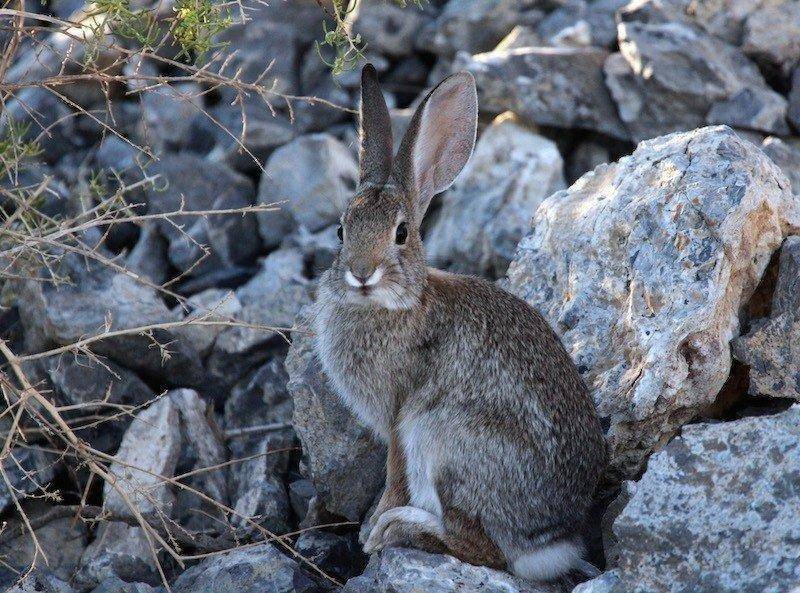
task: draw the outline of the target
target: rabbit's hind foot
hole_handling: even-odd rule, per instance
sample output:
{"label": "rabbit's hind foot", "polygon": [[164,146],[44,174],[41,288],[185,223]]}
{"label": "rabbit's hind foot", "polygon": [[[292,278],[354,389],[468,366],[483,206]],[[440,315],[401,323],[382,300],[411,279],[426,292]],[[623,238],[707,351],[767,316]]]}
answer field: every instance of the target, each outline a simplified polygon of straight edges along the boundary
{"label": "rabbit's hind foot", "polygon": [[376,552],[384,548],[393,546],[418,548],[433,552],[441,552],[447,548],[442,542],[444,531],[441,520],[435,515],[420,508],[409,506],[402,506],[390,509],[381,514],[371,531],[364,546],[364,552],[369,553]]}

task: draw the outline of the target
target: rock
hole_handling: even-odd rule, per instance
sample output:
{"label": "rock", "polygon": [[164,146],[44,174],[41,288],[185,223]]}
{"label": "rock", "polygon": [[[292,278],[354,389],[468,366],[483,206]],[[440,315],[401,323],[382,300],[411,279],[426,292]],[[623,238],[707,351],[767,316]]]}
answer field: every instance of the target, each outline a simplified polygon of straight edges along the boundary
{"label": "rock", "polygon": [[791,83],[791,88],[787,98],[788,102],[787,117],[796,130],[800,130],[800,67],[797,67],[794,72]]}
{"label": "rock", "polygon": [[426,22],[425,17],[421,11],[394,4],[386,3],[381,0],[366,0],[358,4],[355,10],[348,17],[353,33],[361,35],[363,42],[373,50],[395,57],[403,57],[412,53],[417,35]]}
{"label": "rock", "polygon": [[789,144],[778,138],[772,137],[768,137],[761,144],[762,149],[779,167],[788,178],[795,194],[800,194],[800,148]]}
{"label": "rock", "polygon": [[126,582],[116,577],[110,577],[99,584],[91,593],[156,593],[157,589],[153,588],[150,584],[139,582]]}
{"label": "rock", "polygon": [[241,106],[233,106],[226,104],[217,105],[210,110],[212,115],[220,125],[215,124],[206,118],[199,128],[205,137],[211,136],[215,143],[209,158],[220,162],[238,171],[249,173],[258,173],[274,149],[292,140],[295,135],[295,130],[288,118],[278,113],[273,114],[264,106],[250,101]]}
{"label": "rock", "polygon": [[442,56],[451,56],[457,51],[464,51],[472,54],[491,50],[516,26],[534,26],[545,16],[537,1],[496,0],[488,3],[483,0],[449,0],[434,24],[435,32],[432,36],[427,48]]}
{"label": "rock", "polygon": [[204,109],[202,96],[204,91],[197,82],[184,82],[155,87],[141,93],[142,116],[138,136],[157,153],[168,151],[176,151],[186,147],[189,143],[195,115]]}
{"label": "rock", "polygon": [[282,202],[280,211],[258,212],[259,229],[264,243],[270,247],[280,243],[284,236],[301,225],[313,233],[338,221],[341,212],[355,188],[358,178],[358,167],[351,150],[328,134],[313,134],[299,137],[288,144],[277,149],[268,160],[258,189],[258,204],[273,204]]}
{"label": "rock", "polygon": [[[184,318],[186,320],[219,321],[234,321],[242,309],[242,304],[232,291],[223,289],[210,288],[192,296],[186,301],[185,306],[188,310]],[[175,333],[194,345],[202,357],[206,357],[210,353],[219,334],[227,329],[225,325],[200,325],[191,323],[176,328]],[[178,305],[174,311],[180,313],[184,312],[184,306]]]}
{"label": "rock", "polygon": [[[11,120],[23,133],[18,136],[23,142],[36,142],[41,156],[46,162],[53,164],[66,155],[75,150],[81,143],[75,131],[75,117],[69,107],[49,90],[38,86],[23,89],[15,94],[16,98],[9,101],[0,115],[0,131],[5,135]],[[48,134],[41,134],[44,129],[48,130]]]}
{"label": "rock", "polygon": [[163,514],[170,516],[175,499],[165,480],[173,477],[180,453],[181,439],[178,408],[170,397],[165,396],[138,413],[125,434],[115,459],[108,469],[109,473],[116,477],[116,488],[106,481],[103,488],[104,509],[116,517],[133,517],[132,513],[121,492],[135,505],[142,514]]}
{"label": "rock", "polygon": [[317,496],[317,492],[312,481],[307,479],[299,479],[290,483],[288,487],[290,503],[293,510],[298,517],[302,520],[307,515],[312,499]]}
{"label": "rock", "polygon": [[[117,273],[108,267],[68,254],[62,260],[58,272],[61,277],[69,279],[70,283],[26,281],[20,283],[17,300],[26,338],[26,347],[31,351],[45,350],[53,345],[69,345],[89,336],[99,335],[107,330],[114,331],[179,321],[178,317],[170,312],[155,290],[138,282],[126,274]],[[151,336],[165,347],[168,354],[163,356],[150,337],[139,334],[123,334],[92,343],[92,350],[113,360],[145,377],[156,377],[171,384],[204,385],[206,377],[197,352],[168,329],[154,329]]]}
{"label": "rock", "polygon": [[518,25],[514,27],[508,35],[501,40],[501,41],[494,49],[500,51],[504,51],[522,48],[535,47],[543,45],[542,40],[537,31],[534,27]]}
{"label": "rock", "polygon": [[792,590],[800,577],[795,559],[800,555],[797,527],[800,523],[800,492],[797,487],[797,477],[800,473],[800,405],[780,414],[740,420],[735,422],[686,426],[681,435],[652,457],[631,501],[613,524],[620,552],[618,570],[621,584],[612,591],[637,592],[704,590],[723,593],[749,591],[776,593]]}
{"label": "rock", "polygon": [[501,116],[483,132],[465,171],[460,175],[454,187],[443,196],[442,206],[435,224],[426,238],[426,250],[433,265],[462,273],[483,275],[496,278],[503,275],[513,257],[517,244],[528,228],[530,220],[540,203],[552,193],[564,187],[562,160],[555,143],[525,128],[508,117]]}
{"label": "rock", "polygon": [[141,154],[136,148],[129,143],[115,135],[109,134],[101,141],[94,154],[95,162],[99,168],[113,170],[120,173],[135,167]]}
{"label": "rock", "polygon": [[[57,460],[55,455],[46,453],[39,449],[23,447],[11,447],[8,456],[2,459],[2,466],[17,498],[21,498],[28,494],[42,496],[43,490],[53,478],[55,473],[54,467]],[[4,479],[0,484],[0,513],[14,505],[14,499]]]}
{"label": "rock", "polygon": [[173,585],[173,593],[316,593],[318,589],[315,583],[301,571],[297,563],[283,555],[270,545],[261,544],[252,547],[236,550],[207,558],[199,564],[190,568],[180,575]]}
{"label": "rock", "polygon": [[762,152],[725,127],[711,127],[644,141],[631,156],[587,174],[568,189],[545,199],[534,217],[531,234],[523,239],[508,272],[507,288],[540,310],[559,334],[593,393],[600,415],[611,424],[607,435],[613,468],[623,475],[636,476],[648,454],[716,398],[730,371],[729,340],[739,332],[738,312],[753,292],[773,253],[789,230],[800,226],[800,203],[792,196],[787,179]]}
{"label": "rock", "polygon": [[556,593],[560,588],[543,585],[532,585],[513,577],[508,573],[461,562],[450,556],[431,554],[408,548],[388,548],[379,555],[373,555],[363,575],[349,580],[345,585],[342,593],[413,593],[417,591],[434,593]]}
{"label": "rock", "polygon": [[310,301],[310,283],[303,275],[303,260],[301,254],[294,250],[279,250],[273,252],[263,260],[260,272],[243,286],[236,290],[236,296],[242,307],[236,318],[241,322],[264,327],[230,327],[221,332],[217,338],[208,365],[212,372],[230,384],[234,383],[256,364],[263,362],[266,344],[277,336],[276,332],[266,328],[290,329],[299,310]]}
{"label": "rock", "polygon": [[[7,575],[0,575],[0,586],[7,586],[6,593],[75,593],[73,589],[67,583],[55,576],[52,572],[37,568],[25,577],[19,583],[19,575],[15,573],[11,573],[7,570]],[[1,568],[0,573],[5,572]]]}
{"label": "rock", "polygon": [[500,50],[469,57],[462,53],[457,57],[453,70],[466,69],[473,73],[476,79],[480,109],[495,114],[509,109],[524,119],[540,125],[593,130],[621,139],[627,139],[628,133],[620,120],[603,78],[603,65],[608,54],[605,50],[594,48],[525,48],[505,51]]}
{"label": "rock", "polygon": [[328,574],[338,580],[343,581],[362,572],[366,563],[366,556],[362,553],[354,535],[343,536],[315,530],[302,533],[298,538],[295,544],[295,550],[305,558],[309,560]]}
{"label": "rock", "polygon": [[596,578],[578,585],[571,593],[624,593],[616,588],[620,579],[615,571],[610,571],[602,574]]}
{"label": "rock", "polygon": [[149,223],[142,226],[138,240],[126,259],[125,264],[126,269],[145,278],[157,286],[161,286],[169,278],[168,243],[158,230],[157,225]]}
{"label": "rock", "polygon": [[800,3],[789,1],[779,1],[762,5],[747,18],[742,45],[743,51],[761,63],[788,77],[800,59]]}
{"label": "rock", "polygon": [[763,395],[800,401],[800,291],[800,237],[789,237],[784,243],[780,254],[778,278],[774,294],[772,310],[768,319],[756,321],[748,334],[740,337],[732,342],[734,356],[749,367],[749,393],[753,395]]}
{"label": "rock", "polygon": [[283,534],[290,531],[290,506],[286,488],[280,479],[273,472],[273,465],[269,454],[272,449],[269,440],[264,440],[257,452],[258,457],[242,462],[239,473],[238,486],[233,503],[235,513],[231,518],[231,524],[236,527],[248,529],[257,535],[258,531],[253,527],[251,522],[261,525],[273,534]]}
{"label": "rock", "polygon": [[[202,211],[246,208],[254,203],[254,189],[250,180],[217,163],[205,161],[193,154],[165,154],[147,169],[148,175],[160,175],[154,186],[148,186],[145,193],[149,214],[173,212],[182,208],[188,211]],[[225,215],[183,216],[172,221],[158,220],[158,228],[169,243],[168,255],[171,263],[181,271],[196,277],[220,268],[245,264],[253,260],[261,247],[256,230],[256,223],[252,215],[234,213]],[[200,245],[206,245],[209,251],[207,255]],[[175,221],[182,225],[182,230],[176,227]]]}
{"label": "rock", "polygon": [[[110,582],[143,582],[153,586],[161,583],[155,562],[147,542],[147,537],[142,529],[119,522],[109,522],[99,526],[95,539],[85,550],[81,559],[79,569],[74,577],[75,584],[83,590],[97,587],[103,592],[102,585]],[[147,593],[147,590],[141,591],[134,589],[135,593]],[[117,590],[112,588],[108,591]]]}
{"label": "rock", "polygon": [[633,140],[639,140],[670,132],[691,129],[707,123],[725,123],[749,129],[780,134],[788,132],[785,121],[786,101],[767,86],[758,70],[741,51],[686,25],[677,23],[649,24],[632,22],[619,24],[620,54],[610,55],[605,66],[606,81]]}
{"label": "rock", "polygon": [[[36,566],[46,566],[53,576],[67,582],[78,564],[87,542],[87,529],[82,521],[74,521],[72,517],[64,517],[47,522],[43,525],[35,527],[36,538],[47,560],[46,565],[41,556],[36,557],[36,548],[27,528],[14,512],[14,518],[3,523],[3,541],[0,545],[0,557],[4,561],[0,565],[0,585],[4,579],[2,573],[8,569],[23,572],[35,562]],[[28,518],[36,525],[36,519],[46,514],[51,509],[38,501],[31,501],[35,504],[22,503]]]}
{"label": "rock", "polygon": [[567,173],[567,183],[571,184],[587,172],[591,171],[598,166],[609,162],[612,160],[608,150],[604,145],[591,141],[582,141],[576,146],[568,156]]}
{"label": "rock", "polygon": [[[226,55],[233,57],[226,64],[223,73],[228,76],[236,75],[244,83],[248,84],[256,83],[278,94],[296,95],[300,89],[295,67],[298,57],[297,27],[291,22],[278,23],[269,18],[257,3],[253,2],[247,13],[248,22],[243,24],[239,22],[228,27],[216,37],[215,42],[226,45]],[[236,98],[237,93],[235,89],[222,85],[219,89],[224,103],[232,103]],[[289,3],[281,3],[272,10],[279,10]]]}
{"label": "rock", "polygon": [[[368,429],[357,422],[332,390],[315,356],[312,337],[303,332],[296,332],[286,362],[289,379],[288,388],[294,403],[293,424],[302,444],[307,476],[312,481],[317,493],[304,523],[311,524],[325,511],[352,521],[359,521],[383,486],[385,467],[385,447],[375,441]],[[298,322],[299,327],[308,327],[303,317]]]}
{"label": "rock", "polygon": [[301,251],[312,272],[312,277],[317,277],[331,266],[340,248],[341,243],[337,235],[338,224],[334,224],[316,233],[311,233],[303,227],[298,228],[296,232],[288,236],[281,245],[281,248],[295,248]]}
{"label": "rock", "polygon": [[358,88],[360,83],[358,77],[359,65],[368,59],[376,63],[379,68],[384,69],[383,64],[389,65],[382,56],[368,50],[364,58],[358,60],[352,69],[334,77],[330,68],[320,58],[321,54],[329,64],[335,59],[335,52],[331,47],[318,49],[316,46],[306,51],[301,64],[302,91],[305,96],[323,100],[297,101],[294,106],[294,125],[301,134],[325,131],[340,122],[348,120],[348,113],[341,108],[358,108],[348,90]]}
{"label": "rock", "polygon": [[558,8],[545,17],[536,29],[538,35],[543,39],[549,40],[551,45],[561,45],[554,42],[568,30],[573,29],[577,26],[584,27],[589,36],[584,45],[591,45],[597,47],[612,48],[616,41],[617,29],[615,19],[616,11],[628,4],[628,0],[597,0],[593,1],[579,0],[567,0]]}

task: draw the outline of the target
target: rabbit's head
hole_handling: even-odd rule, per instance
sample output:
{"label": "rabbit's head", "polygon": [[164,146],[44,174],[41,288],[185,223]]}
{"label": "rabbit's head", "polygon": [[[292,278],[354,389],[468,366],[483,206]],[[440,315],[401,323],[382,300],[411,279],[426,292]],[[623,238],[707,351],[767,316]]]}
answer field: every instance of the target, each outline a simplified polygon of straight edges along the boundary
{"label": "rabbit's head", "polygon": [[446,78],[426,96],[417,109],[394,159],[390,116],[378,84],[375,68],[368,64],[362,71],[360,144],[360,183],[342,215],[339,236],[342,243],[340,251],[325,279],[322,288],[328,296],[340,301],[394,309],[411,308],[417,303],[425,285],[426,261],[420,234],[420,225],[433,196],[449,187],[468,160],[474,147],[477,124],[477,99],[474,79],[470,73],[461,72]]}

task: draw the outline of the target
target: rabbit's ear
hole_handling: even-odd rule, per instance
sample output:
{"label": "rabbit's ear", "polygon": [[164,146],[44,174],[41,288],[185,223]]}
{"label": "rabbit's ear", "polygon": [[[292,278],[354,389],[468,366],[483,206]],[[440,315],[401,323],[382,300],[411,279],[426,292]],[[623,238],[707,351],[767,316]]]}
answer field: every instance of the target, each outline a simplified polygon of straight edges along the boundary
{"label": "rabbit's ear", "polygon": [[477,127],[477,96],[474,78],[470,73],[461,71],[446,78],[429,93],[418,107],[410,123],[397,154],[394,175],[406,188],[414,192],[416,201],[415,208],[420,220],[424,214],[433,196],[449,187],[468,161],[474,146]]}
{"label": "rabbit's ear", "polygon": [[363,67],[361,75],[360,148],[359,154],[360,176],[360,183],[368,182],[378,184],[384,184],[391,172],[393,141],[390,116],[382,93],[380,89],[375,68],[369,63]]}

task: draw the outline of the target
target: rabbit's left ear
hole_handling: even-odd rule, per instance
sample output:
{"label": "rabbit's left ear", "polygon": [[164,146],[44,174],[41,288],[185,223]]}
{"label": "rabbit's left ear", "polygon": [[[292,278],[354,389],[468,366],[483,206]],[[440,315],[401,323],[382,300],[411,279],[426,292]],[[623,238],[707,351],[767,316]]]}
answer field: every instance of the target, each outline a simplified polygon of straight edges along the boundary
{"label": "rabbit's left ear", "polygon": [[416,215],[421,220],[433,197],[449,187],[466,164],[473,150],[476,136],[478,107],[475,81],[470,73],[463,71],[447,77],[427,95],[413,116],[396,157],[393,175],[406,189],[414,193]]}
{"label": "rabbit's left ear", "polygon": [[361,77],[360,143],[359,157],[360,179],[361,183],[369,182],[378,185],[385,183],[391,171],[393,144],[393,140],[390,116],[378,82],[376,69],[369,63],[363,67]]}

